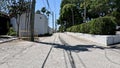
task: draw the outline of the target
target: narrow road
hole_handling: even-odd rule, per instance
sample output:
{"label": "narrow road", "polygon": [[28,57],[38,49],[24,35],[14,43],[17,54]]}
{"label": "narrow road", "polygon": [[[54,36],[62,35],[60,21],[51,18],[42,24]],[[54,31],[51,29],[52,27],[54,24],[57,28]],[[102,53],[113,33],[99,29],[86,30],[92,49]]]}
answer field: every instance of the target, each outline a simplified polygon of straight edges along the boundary
{"label": "narrow road", "polygon": [[53,36],[40,38],[39,41],[33,42],[26,41],[20,40],[18,40],[1,44],[0,45],[0,68],[119,68],[120,66],[120,49],[119,49],[108,48],[98,47],[91,43],[81,40],[75,38],[63,33],[55,33]]}

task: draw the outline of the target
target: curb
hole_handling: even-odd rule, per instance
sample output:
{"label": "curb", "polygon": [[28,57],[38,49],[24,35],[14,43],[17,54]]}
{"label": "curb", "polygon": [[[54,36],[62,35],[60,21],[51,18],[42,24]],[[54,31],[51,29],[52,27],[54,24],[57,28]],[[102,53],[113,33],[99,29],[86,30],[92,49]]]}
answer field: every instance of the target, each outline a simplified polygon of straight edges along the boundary
{"label": "curb", "polygon": [[19,39],[17,38],[9,38],[11,39],[7,39],[0,41],[0,44],[8,42]]}
{"label": "curb", "polygon": [[91,43],[96,46],[105,47],[105,48],[110,46],[106,45],[105,45],[98,43],[88,40],[84,39],[85,38],[80,38],[76,36],[68,34],[67,35],[76,39],[81,40],[86,43],[87,41],[87,44]]}
{"label": "curb", "polygon": [[75,36],[67,34],[67,35],[79,40],[81,40],[85,42],[85,41],[89,43],[91,43],[97,46],[108,48],[113,48],[120,49],[120,43],[118,44],[106,45],[101,44],[91,41],[85,39],[79,38]]}

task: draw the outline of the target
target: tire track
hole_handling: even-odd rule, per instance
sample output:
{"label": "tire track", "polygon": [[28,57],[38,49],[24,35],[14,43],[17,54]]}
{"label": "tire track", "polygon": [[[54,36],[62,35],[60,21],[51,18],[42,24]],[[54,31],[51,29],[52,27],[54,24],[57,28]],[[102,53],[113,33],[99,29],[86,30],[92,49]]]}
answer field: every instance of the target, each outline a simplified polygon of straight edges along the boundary
{"label": "tire track", "polygon": [[[53,45],[52,45],[44,61],[41,68],[44,68],[47,61],[52,51],[53,47]],[[58,36],[54,36],[56,37],[54,38],[52,44],[54,44]]]}
{"label": "tire track", "polygon": [[[69,59],[69,61],[71,65],[72,68],[76,68],[75,60],[74,59],[71,51],[69,50],[64,50],[64,52],[66,52]],[[65,46],[70,46],[70,45],[59,36],[60,42]],[[77,56],[81,63],[84,68],[87,68],[85,64],[77,53],[74,54]],[[68,66],[65,67],[68,68]],[[65,62],[66,62],[66,61],[65,60]]]}
{"label": "tire track", "polygon": [[[105,48],[105,58],[110,62],[117,65],[120,65],[120,63],[117,62],[111,59],[108,55],[109,54]],[[110,51],[112,51],[120,55],[120,52],[117,51],[110,48],[109,47]]]}

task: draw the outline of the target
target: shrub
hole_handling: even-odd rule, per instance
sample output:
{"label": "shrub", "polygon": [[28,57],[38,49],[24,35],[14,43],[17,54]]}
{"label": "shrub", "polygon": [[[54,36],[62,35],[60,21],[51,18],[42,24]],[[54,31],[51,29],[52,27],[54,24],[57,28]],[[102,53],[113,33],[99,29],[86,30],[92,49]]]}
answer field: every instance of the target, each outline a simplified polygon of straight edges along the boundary
{"label": "shrub", "polygon": [[90,29],[90,24],[88,23],[84,23],[80,25],[80,31],[78,32],[85,33],[89,33]]}
{"label": "shrub", "polygon": [[16,32],[14,31],[13,27],[10,27],[9,31],[8,31],[7,35],[14,36],[16,36]]}
{"label": "shrub", "polygon": [[77,32],[77,26],[72,26],[71,29],[72,32]]}
{"label": "shrub", "polygon": [[114,17],[110,17],[106,16],[107,17],[103,17],[97,18],[87,23],[84,23],[79,25],[73,26],[67,29],[67,31],[72,32],[74,32],[87,33],[101,35],[111,35],[115,34],[116,26],[114,19]]}
{"label": "shrub", "polygon": [[93,34],[107,35],[111,35],[115,34],[116,26],[115,21],[110,17],[102,17],[95,19],[89,22],[90,24],[91,22],[90,29],[90,33]]}
{"label": "shrub", "polygon": [[120,27],[120,18],[119,20],[120,16],[120,12],[116,11],[113,11],[112,13],[107,16],[111,16],[114,17],[115,20],[118,26],[119,25]]}
{"label": "shrub", "polygon": [[79,30],[79,25],[77,25],[67,28],[67,31],[70,32],[78,32]]}

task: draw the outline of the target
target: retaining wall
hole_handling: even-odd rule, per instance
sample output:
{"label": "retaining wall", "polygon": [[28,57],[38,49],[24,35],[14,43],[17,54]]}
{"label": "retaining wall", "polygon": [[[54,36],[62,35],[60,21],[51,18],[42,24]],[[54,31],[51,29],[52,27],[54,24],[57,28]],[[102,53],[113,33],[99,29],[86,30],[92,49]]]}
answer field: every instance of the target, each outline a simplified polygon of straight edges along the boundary
{"label": "retaining wall", "polygon": [[76,37],[82,39],[92,42],[96,43],[100,45],[107,46],[113,44],[120,43],[120,35],[96,35],[88,34],[80,33],[66,32],[68,35],[71,35]]}

